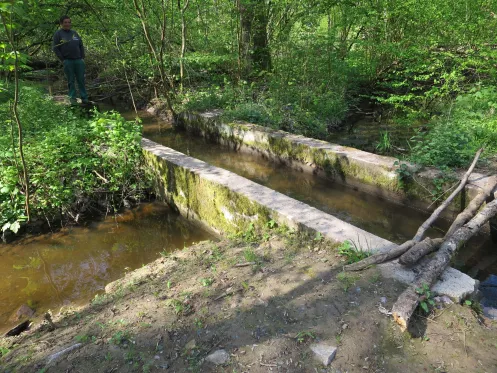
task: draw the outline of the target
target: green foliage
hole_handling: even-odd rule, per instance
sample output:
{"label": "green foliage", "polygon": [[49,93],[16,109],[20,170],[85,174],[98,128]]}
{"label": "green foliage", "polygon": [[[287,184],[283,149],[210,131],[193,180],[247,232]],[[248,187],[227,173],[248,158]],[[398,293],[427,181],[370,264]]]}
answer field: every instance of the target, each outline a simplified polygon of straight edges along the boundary
{"label": "green foliage", "polygon": [[260,259],[257,255],[252,248],[247,248],[243,251],[243,255],[246,262],[258,262]]}
{"label": "green foliage", "polygon": [[[134,200],[141,198],[142,192],[148,186],[145,175],[141,168],[141,124],[124,120],[118,113],[94,113],[93,119],[86,119],[67,107],[56,104],[35,88],[22,87],[18,112],[24,127],[24,152],[30,178],[31,206],[31,217],[53,220],[73,218],[100,204],[106,204],[108,212],[120,208],[125,199]],[[17,148],[12,145],[17,143],[17,132],[12,129],[13,121],[9,108],[9,102],[4,102],[0,107],[0,226],[4,232],[8,229],[16,233],[26,218],[24,214],[24,197],[20,182],[20,162]]]}
{"label": "green foliage", "polygon": [[341,255],[346,257],[348,265],[349,264],[354,263],[366,258],[371,255],[371,252],[359,250],[348,241],[344,241],[337,249],[338,253]]}
{"label": "green foliage", "polygon": [[430,313],[430,310],[435,306],[435,302],[433,299],[433,295],[431,291],[429,286],[425,284],[420,288],[416,288],[416,292],[420,297],[420,302],[419,304],[421,308],[425,313],[426,314]]}
{"label": "green foliage", "polygon": [[10,352],[10,349],[6,347],[2,346],[0,346],[0,359],[6,355]]}
{"label": "green foliage", "polygon": [[345,272],[340,272],[336,277],[337,279],[340,283],[344,292],[347,292],[349,288],[355,285],[359,278],[360,277],[354,274]]}
{"label": "green foliage", "polygon": [[202,278],[200,281],[202,285],[202,286],[207,287],[211,286],[213,284],[214,280],[215,279],[209,278]]}
{"label": "green foliage", "polygon": [[123,331],[117,331],[116,333],[112,335],[111,339],[111,343],[115,344],[116,345],[121,345],[127,343],[129,343],[131,340],[131,334],[129,331],[125,330]]}
{"label": "green foliage", "polygon": [[423,134],[418,135],[414,140],[412,160],[423,165],[457,167],[466,166],[480,147],[485,147],[487,154],[495,154],[497,150],[497,88],[477,86],[467,92],[458,95],[456,99],[447,106],[445,114],[429,122],[430,130]]}
{"label": "green foliage", "polygon": [[392,149],[392,145],[390,133],[387,131],[382,131],[380,134],[380,139],[376,146],[376,150],[380,153],[384,154],[388,154]]}
{"label": "green foliage", "polygon": [[298,332],[295,338],[297,342],[297,343],[301,344],[316,339],[316,335],[314,332],[310,331],[302,331]]}

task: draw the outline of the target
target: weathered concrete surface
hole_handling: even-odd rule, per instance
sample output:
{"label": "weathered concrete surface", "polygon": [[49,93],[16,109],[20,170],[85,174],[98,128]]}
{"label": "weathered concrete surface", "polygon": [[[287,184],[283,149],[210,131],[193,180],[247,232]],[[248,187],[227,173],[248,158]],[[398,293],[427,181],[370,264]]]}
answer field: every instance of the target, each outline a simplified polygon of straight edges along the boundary
{"label": "weathered concrete surface", "polygon": [[[433,291],[437,293],[446,295],[454,299],[459,302],[472,294],[478,289],[479,281],[474,279],[467,275],[453,268],[449,267],[444,271],[436,284],[432,288]],[[381,270],[383,276],[396,279],[406,284],[410,284],[415,281],[416,276],[415,272],[401,265],[396,261],[381,264],[377,267]]]}
{"label": "weathered concrete surface", "polygon": [[[306,230],[312,233],[318,232],[328,239],[340,242],[348,240],[364,250],[386,250],[396,245],[388,241],[296,200],[223,169],[215,167],[197,159],[188,156],[144,138],[142,142],[146,164],[155,175],[156,192],[188,218],[196,218],[221,233],[236,233],[248,229],[251,225],[262,226],[272,219],[279,223],[301,230]],[[436,288],[440,293],[459,299],[474,291],[477,285],[473,279],[454,269],[448,269],[443,277],[450,280],[437,283]],[[415,275],[412,271],[407,270],[398,264],[388,264],[380,267],[385,276],[396,278],[406,283],[411,283]]]}
{"label": "weathered concrete surface", "polygon": [[[284,163],[292,167],[317,174],[345,184],[349,184],[362,190],[416,208],[426,210],[432,210],[437,206],[432,203],[432,196],[426,191],[433,190],[432,180],[441,174],[437,171],[430,169],[416,173],[415,180],[404,184],[404,188],[400,188],[399,176],[396,171],[399,167],[395,158],[377,155],[352,148],[301,136],[248,123],[224,123],[219,119],[220,111],[214,111],[199,114],[193,113],[182,113],[179,118],[178,123],[189,131],[235,147],[241,151],[259,152],[270,158]],[[456,199],[444,214],[447,217],[453,217],[474,197],[485,184],[488,176],[475,173],[471,177],[465,193],[461,193],[461,197]],[[409,169],[415,170],[416,166],[412,164],[406,164]]]}

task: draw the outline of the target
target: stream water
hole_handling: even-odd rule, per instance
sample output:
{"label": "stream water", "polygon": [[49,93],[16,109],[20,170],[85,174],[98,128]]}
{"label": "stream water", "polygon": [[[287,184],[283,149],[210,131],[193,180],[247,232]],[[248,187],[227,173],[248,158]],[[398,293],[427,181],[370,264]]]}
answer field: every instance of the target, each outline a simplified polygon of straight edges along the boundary
{"label": "stream water", "polygon": [[165,253],[188,246],[195,242],[208,239],[215,239],[212,235],[171,211],[164,203],[146,203],[118,215],[99,221],[92,222],[85,227],[66,228],[59,232],[25,239],[8,245],[0,244],[0,333],[17,323],[12,318],[19,307],[24,304],[36,308],[38,314],[49,308],[58,313],[60,306],[85,304],[97,294],[103,291],[106,284],[123,276],[125,272],[135,269],[158,258],[161,252]]}
{"label": "stream water", "polygon": [[[213,143],[201,137],[192,135],[184,131],[175,129],[172,125],[144,112],[140,112],[144,127],[144,137],[211,164],[228,170],[315,207],[376,235],[397,243],[403,242],[413,237],[418,228],[429,216],[426,212],[407,207],[396,203],[326,179],[292,169],[284,165],[267,160],[257,154],[240,153],[229,147]],[[472,239],[459,253],[454,262],[454,266],[479,279],[484,279],[493,273],[497,273],[497,253],[495,246],[487,235],[480,235]],[[433,238],[442,236],[450,223],[441,218],[427,235]],[[133,118],[135,113],[123,113],[129,118]]]}

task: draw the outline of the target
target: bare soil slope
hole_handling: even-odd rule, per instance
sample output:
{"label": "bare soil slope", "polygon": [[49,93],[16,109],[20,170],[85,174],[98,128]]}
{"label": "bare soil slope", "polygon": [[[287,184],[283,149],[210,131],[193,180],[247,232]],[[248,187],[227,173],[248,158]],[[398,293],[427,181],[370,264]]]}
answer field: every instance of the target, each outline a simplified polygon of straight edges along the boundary
{"label": "bare soil slope", "polygon": [[[379,271],[373,268],[360,274],[341,273],[344,262],[332,245],[312,240],[304,241],[291,237],[274,236],[262,244],[223,242],[218,243],[204,242],[156,261],[107,286],[106,293],[98,296],[85,308],[55,310],[53,331],[45,320],[20,337],[0,339],[1,372],[189,372],[497,372],[497,340],[496,325],[479,321],[470,307],[453,304],[426,317],[419,315],[412,329],[417,338],[400,332],[389,316],[379,311],[381,304],[388,310],[404,286],[380,277]],[[331,365],[325,366],[315,357],[309,346],[317,341],[337,346],[338,351]],[[230,355],[223,364],[215,365],[204,358],[222,348]],[[74,349],[53,359],[54,354],[69,347]]]}

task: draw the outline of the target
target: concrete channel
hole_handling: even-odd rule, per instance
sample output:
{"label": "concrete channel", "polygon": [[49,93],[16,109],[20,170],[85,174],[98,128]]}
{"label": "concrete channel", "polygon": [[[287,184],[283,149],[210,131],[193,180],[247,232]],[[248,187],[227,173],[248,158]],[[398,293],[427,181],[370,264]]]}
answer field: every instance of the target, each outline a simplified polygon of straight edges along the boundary
{"label": "concrete channel", "polygon": [[[143,139],[142,144],[146,165],[154,173],[156,193],[186,217],[195,219],[221,234],[240,232],[254,226],[261,226],[272,220],[290,227],[315,234],[319,233],[326,238],[339,242],[349,240],[363,250],[388,250],[396,244],[374,235],[308,205],[228,171],[208,164],[147,139]],[[478,281],[455,269],[448,268],[433,289],[438,292],[460,300],[474,292],[478,286]],[[378,266],[385,276],[395,278],[405,283],[411,283],[417,274],[396,263],[389,263]],[[388,177],[392,178],[392,171],[379,166]]]}

